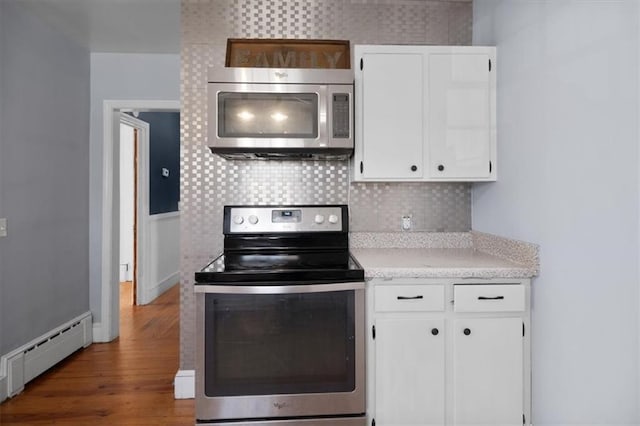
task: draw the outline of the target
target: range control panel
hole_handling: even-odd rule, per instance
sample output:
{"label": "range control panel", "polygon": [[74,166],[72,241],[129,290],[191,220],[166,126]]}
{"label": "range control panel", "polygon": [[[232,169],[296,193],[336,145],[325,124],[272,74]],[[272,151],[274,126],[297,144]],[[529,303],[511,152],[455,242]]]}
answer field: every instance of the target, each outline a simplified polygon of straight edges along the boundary
{"label": "range control panel", "polygon": [[224,229],[226,234],[267,233],[308,232],[342,232],[348,229],[344,219],[347,215],[347,206],[339,205],[330,206],[259,206],[255,207],[249,206],[224,206]]}

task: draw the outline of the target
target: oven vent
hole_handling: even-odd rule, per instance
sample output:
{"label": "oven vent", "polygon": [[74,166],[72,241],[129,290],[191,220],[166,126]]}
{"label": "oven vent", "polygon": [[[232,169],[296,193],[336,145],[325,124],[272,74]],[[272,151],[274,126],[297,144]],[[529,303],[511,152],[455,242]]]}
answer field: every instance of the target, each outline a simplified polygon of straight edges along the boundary
{"label": "oven vent", "polygon": [[4,389],[0,390],[0,401],[3,396],[12,397],[24,390],[24,385],[79,349],[88,346],[92,341],[92,325],[91,314],[88,312],[44,334],[25,345],[2,357],[0,361],[0,376],[6,375],[6,394]]}

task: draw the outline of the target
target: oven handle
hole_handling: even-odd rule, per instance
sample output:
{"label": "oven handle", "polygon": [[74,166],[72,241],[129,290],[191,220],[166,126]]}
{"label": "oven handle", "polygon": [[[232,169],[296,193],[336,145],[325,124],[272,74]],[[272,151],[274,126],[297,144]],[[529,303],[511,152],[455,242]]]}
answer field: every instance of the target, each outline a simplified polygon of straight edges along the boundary
{"label": "oven handle", "polygon": [[287,285],[271,286],[267,285],[259,286],[233,285],[196,285],[194,289],[195,293],[239,294],[282,294],[305,293],[315,293],[339,291],[357,290],[365,288],[365,282],[348,282],[346,283],[318,284],[300,285]]}

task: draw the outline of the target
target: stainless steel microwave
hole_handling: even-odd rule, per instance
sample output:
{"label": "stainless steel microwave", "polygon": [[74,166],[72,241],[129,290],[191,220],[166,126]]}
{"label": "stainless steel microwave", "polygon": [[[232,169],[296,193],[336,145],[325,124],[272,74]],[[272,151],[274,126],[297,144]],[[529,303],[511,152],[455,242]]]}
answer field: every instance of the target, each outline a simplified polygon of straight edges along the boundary
{"label": "stainless steel microwave", "polygon": [[208,89],[208,143],[212,152],[229,159],[346,159],[352,154],[354,145],[353,128],[353,70],[321,69],[229,68],[211,68],[209,72]]}

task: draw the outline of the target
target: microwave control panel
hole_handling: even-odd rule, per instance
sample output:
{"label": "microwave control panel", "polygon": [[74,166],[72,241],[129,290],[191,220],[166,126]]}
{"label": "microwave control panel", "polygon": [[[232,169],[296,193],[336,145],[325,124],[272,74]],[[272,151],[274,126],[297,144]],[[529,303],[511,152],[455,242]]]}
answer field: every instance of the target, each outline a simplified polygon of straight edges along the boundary
{"label": "microwave control panel", "polygon": [[350,138],[350,108],[349,93],[334,93],[332,97],[333,123],[333,138]]}

